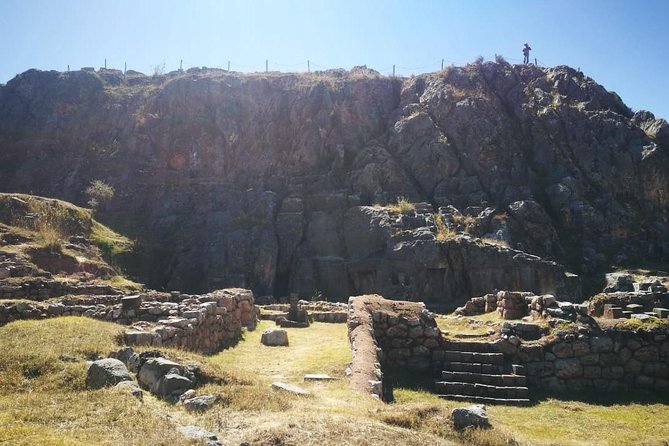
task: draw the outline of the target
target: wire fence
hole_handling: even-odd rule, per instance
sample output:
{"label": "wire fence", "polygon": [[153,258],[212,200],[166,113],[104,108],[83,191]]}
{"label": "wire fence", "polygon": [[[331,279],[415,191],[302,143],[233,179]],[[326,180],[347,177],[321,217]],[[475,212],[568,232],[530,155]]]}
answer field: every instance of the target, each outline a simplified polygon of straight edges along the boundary
{"label": "wire fence", "polygon": [[[208,68],[220,69],[235,72],[292,72],[299,73],[304,72],[323,71],[331,69],[344,68],[328,66],[309,60],[292,63],[282,63],[267,59],[263,63],[257,64],[239,64],[229,60],[222,64]],[[366,66],[386,76],[407,76],[416,75],[428,72],[433,72],[441,70],[450,66],[463,66],[473,62],[471,61],[464,62],[447,59],[438,59],[416,66],[407,66],[394,64],[381,67]],[[164,62],[151,68],[152,72],[147,74],[162,74],[167,71]],[[549,65],[533,57],[529,63],[542,67],[547,67]],[[519,58],[504,57],[505,60],[513,64],[522,64],[523,60]],[[183,60],[180,60],[178,71],[183,69]],[[127,63],[124,63],[123,71],[124,75],[128,69]],[[107,69],[107,58],[104,61],[104,68]],[[499,56],[495,55],[491,60],[495,59]],[[66,70],[70,70],[69,64]]]}

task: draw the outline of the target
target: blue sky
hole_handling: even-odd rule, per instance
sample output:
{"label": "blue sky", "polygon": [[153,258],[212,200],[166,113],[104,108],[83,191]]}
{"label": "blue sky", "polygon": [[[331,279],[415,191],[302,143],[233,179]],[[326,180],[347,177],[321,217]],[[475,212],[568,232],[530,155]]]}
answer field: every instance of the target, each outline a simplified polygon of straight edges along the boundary
{"label": "blue sky", "polygon": [[229,60],[233,71],[261,71],[269,59],[269,70],[306,71],[308,59],[312,70],[365,64],[384,73],[391,73],[394,64],[398,74],[415,74],[438,69],[441,63],[461,65],[481,56],[489,60],[499,53],[512,62],[521,62],[521,45],[527,41],[533,49],[531,56],[546,66],[565,64],[577,67],[610,90],[616,91],[631,108],[649,110],[661,117],[669,118],[669,0],[464,0],[460,1],[438,0],[261,0],[112,0],[0,0],[0,82],[6,82],[19,73],[31,68],[63,70],[89,66],[102,67],[106,58],[108,67],[123,69],[124,63],[131,69],[151,73],[154,67],[164,64],[167,71],[177,69],[181,59],[185,68],[193,66],[226,67]]}

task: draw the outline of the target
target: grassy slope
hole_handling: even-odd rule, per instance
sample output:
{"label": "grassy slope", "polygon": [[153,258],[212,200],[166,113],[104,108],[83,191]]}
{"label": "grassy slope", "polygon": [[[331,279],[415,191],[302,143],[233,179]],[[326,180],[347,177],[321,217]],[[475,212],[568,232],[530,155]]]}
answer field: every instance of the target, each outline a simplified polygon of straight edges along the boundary
{"label": "grassy slope", "polygon": [[[521,444],[526,445],[665,445],[669,434],[669,425],[660,421],[669,419],[669,405],[628,403],[613,405],[600,405],[571,401],[547,400],[529,408],[487,407],[494,430],[460,435],[448,428],[447,417],[451,409],[462,404],[442,400],[428,392],[395,388],[395,403],[387,404],[350,392],[343,371],[351,356],[344,324],[315,324],[307,329],[288,329],[291,346],[287,347],[264,347],[259,341],[262,330],[273,325],[264,321],[255,332],[249,332],[235,348],[209,357],[168,349],[168,355],[182,361],[198,361],[208,373],[224,377],[229,384],[222,385],[208,384],[197,393],[215,392],[225,395],[224,402],[205,414],[194,415],[145,395],[144,403],[112,389],[89,391],[84,388],[85,362],[65,363],[57,359],[62,352],[85,359],[118,348],[115,341],[121,326],[82,318],[61,318],[43,321],[21,321],[0,327],[0,444],[112,444],[116,445],[191,444],[176,432],[176,424],[196,424],[215,432],[225,445],[248,441],[255,445],[396,445],[454,444],[493,445]],[[270,390],[269,384],[277,379],[303,386],[312,392],[312,397],[297,397]],[[329,383],[303,383],[303,374],[319,372],[343,378]]]}
{"label": "grassy slope", "polygon": [[[99,265],[102,270],[112,270],[116,274],[109,277],[99,278],[95,281],[131,291],[141,289],[141,285],[126,279],[116,264],[119,257],[130,252],[133,248],[133,242],[92,219],[90,210],[79,207],[64,201],[23,194],[10,194],[0,193],[0,222],[3,226],[2,232],[16,233],[27,240],[19,244],[2,246],[0,250],[22,253],[26,258],[30,258],[29,251],[36,248],[45,249],[59,255],[71,257],[88,264]],[[78,236],[89,239],[93,242],[82,250],[73,250],[65,246],[71,236]],[[14,198],[22,200],[23,204],[15,203]]]}

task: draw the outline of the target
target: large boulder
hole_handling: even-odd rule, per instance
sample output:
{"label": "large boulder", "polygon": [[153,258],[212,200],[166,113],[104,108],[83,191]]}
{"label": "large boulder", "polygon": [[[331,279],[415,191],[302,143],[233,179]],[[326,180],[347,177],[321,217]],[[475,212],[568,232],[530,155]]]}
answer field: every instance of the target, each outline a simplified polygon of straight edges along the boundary
{"label": "large boulder", "polygon": [[183,374],[184,370],[183,366],[177,363],[162,357],[149,358],[141,367],[139,371],[138,378],[139,384],[153,393],[157,392],[157,386],[160,379],[169,373],[180,375]]}
{"label": "large boulder", "polygon": [[95,389],[101,388],[107,386],[113,386],[121,382],[131,380],[127,367],[119,360],[111,358],[106,358],[91,362],[88,368],[86,380],[87,387]]}
{"label": "large boulder", "polygon": [[175,402],[179,400],[180,395],[194,387],[194,383],[190,379],[175,373],[168,373],[159,379],[152,392],[158,396],[166,399],[170,401]]}
{"label": "large boulder", "polygon": [[262,333],[261,340],[261,344],[268,346],[289,346],[288,336],[286,330],[280,329],[267,329]]}
{"label": "large boulder", "polygon": [[490,424],[488,418],[485,405],[472,405],[466,407],[456,408],[452,410],[451,417],[451,421],[455,429],[460,430],[471,427],[478,428],[489,428]]}

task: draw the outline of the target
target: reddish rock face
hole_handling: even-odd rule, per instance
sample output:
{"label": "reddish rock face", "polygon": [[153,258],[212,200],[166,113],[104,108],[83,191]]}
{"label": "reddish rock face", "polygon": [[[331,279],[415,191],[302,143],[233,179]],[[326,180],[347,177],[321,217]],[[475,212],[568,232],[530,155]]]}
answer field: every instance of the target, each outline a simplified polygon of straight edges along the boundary
{"label": "reddish rock face", "polygon": [[[496,254],[468,239],[445,247],[426,234],[435,232],[430,213],[454,214],[449,205],[476,217],[470,234],[503,240],[513,248],[566,263],[569,269],[586,275],[612,263],[649,258],[666,262],[668,253],[669,169],[666,122],[646,113],[633,114],[618,98],[576,70],[487,63],[404,79],[381,77],[370,71],[244,75],[197,69],[153,77],[107,70],[68,73],[27,71],[0,88],[0,190],[28,192],[84,203],[83,189],[94,179],[104,180],[116,188],[116,196],[100,213],[101,220],[138,239],[143,260],[133,267],[153,287],[197,291],[233,286],[252,287],[257,295],[324,292],[334,297],[372,292],[451,303],[498,289],[513,289],[508,282],[536,292],[551,292],[560,280],[561,267],[547,273],[512,250]],[[357,206],[390,203],[401,195],[428,206],[405,218],[399,228],[379,212],[365,211]],[[398,240],[396,230],[408,231],[409,240]]]}

